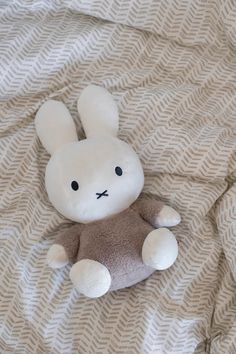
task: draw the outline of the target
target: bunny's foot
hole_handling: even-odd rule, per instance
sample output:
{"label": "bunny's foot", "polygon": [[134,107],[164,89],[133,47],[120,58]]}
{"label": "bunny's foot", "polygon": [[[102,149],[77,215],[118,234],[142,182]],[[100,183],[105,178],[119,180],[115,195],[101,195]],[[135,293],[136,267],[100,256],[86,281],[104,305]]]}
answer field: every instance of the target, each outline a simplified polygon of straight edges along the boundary
{"label": "bunny's foot", "polygon": [[175,237],[172,232],[165,228],[159,228],[161,229],[156,229],[149,233],[144,242],[142,250],[142,254],[143,262],[147,265],[157,270],[163,270],[169,268],[175,261],[177,257],[178,253],[178,245]]}
{"label": "bunny's foot", "polygon": [[91,298],[96,298],[101,296],[105,294],[109,290],[111,283],[111,277],[109,272],[107,268],[102,264],[96,261],[86,259],[79,261],[72,266],[70,273],[70,278],[72,282],[79,292],[84,295]]}

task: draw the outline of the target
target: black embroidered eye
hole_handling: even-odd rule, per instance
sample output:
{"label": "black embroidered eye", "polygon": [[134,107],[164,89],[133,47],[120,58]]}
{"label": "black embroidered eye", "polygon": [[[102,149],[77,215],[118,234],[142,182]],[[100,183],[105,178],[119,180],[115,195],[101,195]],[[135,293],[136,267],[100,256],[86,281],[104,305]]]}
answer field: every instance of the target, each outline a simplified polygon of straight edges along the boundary
{"label": "black embroidered eye", "polygon": [[122,167],[117,166],[115,169],[115,173],[119,176],[121,176],[123,173],[122,169],[120,168]]}
{"label": "black embroidered eye", "polygon": [[71,184],[71,188],[75,191],[77,191],[79,188],[79,183],[78,185],[77,181],[72,181]]}

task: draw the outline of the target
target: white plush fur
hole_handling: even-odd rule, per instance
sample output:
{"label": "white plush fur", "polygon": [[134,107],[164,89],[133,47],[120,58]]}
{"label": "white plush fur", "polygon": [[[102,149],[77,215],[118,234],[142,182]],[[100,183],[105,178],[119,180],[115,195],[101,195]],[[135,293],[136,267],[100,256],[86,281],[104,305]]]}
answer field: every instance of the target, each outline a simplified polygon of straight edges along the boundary
{"label": "white plush fur", "polygon": [[[143,170],[138,156],[130,146],[117,138],[118,124],[118,109],[110,93],[103,88],[92,85],[84,89],[78,101],[78,109],[87,139],[78,142],[75,126],[69,112],[63,103],[51,100],[43,104],[37,113],[35,122],[38,135],[43,145],[52,156],[47,165],[45,179],[49,198],[54,207],[64,216],[79,223],[87,223],[107,218],[128,208],[138,197],[142,190],[144,182]],[[107,267],[96,261],[87,259],[78,261],[71,269],[70,276],[73,283],[80,292],[88,297],[95,298],[103,295],[109,290],[111,283],[111,277]],[[145,264],[159,270],[168,268],[173,264],[177,256],[178,248],[174,235],[167,229],[161,228],[150,233],[145,240],[142,251],[143,260]],[[50,249],[47,256],[48,264],[54,268],[60,268],[69,262],[65,249],[60,245],[54,244]],[[169,207],[165,206],[158,215],[155,226],[174,226],[180,222],[180,215]]]}
{"label": "white plush fur", "polygon": [[142,250],[142,254],[143,262],[147,265],[157,270],[163,270],[169,268],[175,261],[177,257],[178,253],[178,245],[175,237],[172,232],[165,228],[161,228],[151,231],[147,237],[144,242]]}
{"label": "white plush fur", "polygon": [[156,222],[157,226],[162,227],[171,227],[175,226],[179,224],[181,220],[181,218],[178,212],[172,208],[168,206],[165,205],[162,209],[158,215]]}
{"label": "white plush fur", "polygon": [[[143,187],[144,179],[143,170],[141,164],[137,155],[129,145],[116,138],[108,137],[89,138],[76,143],[68,144],[53,155],[48,164],[46,171],[46,187],[50,201],[60,213],[72,220],[83,223],[87,223],[105,218],[122,211],[129,207],[136,199],[139,195]],[[71,181],[77,181],[79,188],[76,192],[71,187]],[[118,165],[123,171],[122,176],[116,176],[115,169]],[[108,195],[97,199],[98,195],[95,193],[101,193],[106,190]]]}
{"label": "white plush fur", "polygon": [[[46,169],[46,187],[50,201],[61,214],[76,222],[86,223],[99,220],[120,212],[129,207],[139,195],[143,187],[144,181],[143,170],[138,156],[129,145],[115,137],[118,129],[118,109],[110,93],[103,88],[93,85],[84,89],[78,102],[78,108],[84,128],[88,138],[78,143],[74,124],[69,112],[61,102],[51,101],[46,102],[39,110],[36,117],[36,126],[37,132],[44,146],[52,155]],[[75,180],[80,187],[76,191],[72,189],[71,184]],[[118,165],[123,172],[122,176],[117,176],[115,169]],[[105,191],[106,193],[99,199],[97,194]]]}
{"label": "white plush fur", "polygon": [[68,110],[65,105],[61,102],[53,100],[49,100],[42,105],[38,111],[36,115],[35,121],[35,125],[37,133],[43,145],[48,152],[52,154],[62,146],[68,143],[79,140],[78,139],[74,122]]}
{"label": "white plush fur", "polygon": [[117,106],[112,96],[108,91],[101,87],[94,85],[90,85],[83,90],[78,101],[77,105],[79,114],[87,137],[92,137],[100,135],[104,136],[105,135],[116,136],[118,131],[119,115]]}
{"label": "white plush fur", "polygon": [[105,294],[109,290],[111,283],[111,277],[109,272],[107,268],[102,264],[93,260],[85,259],[80,261],[79,261],[72,266],[70,273],[70,278],[72,282],[79,292],[84,295],[91,298],[96,298],[101,296]]}
{"label": "white plush fur", "polygon": [[47,254],[47,261],[50,267],[55,268],[60,268],[66,265],[69,261],[68,257],[64,248],[62,245],[55,244],[51,246]]}

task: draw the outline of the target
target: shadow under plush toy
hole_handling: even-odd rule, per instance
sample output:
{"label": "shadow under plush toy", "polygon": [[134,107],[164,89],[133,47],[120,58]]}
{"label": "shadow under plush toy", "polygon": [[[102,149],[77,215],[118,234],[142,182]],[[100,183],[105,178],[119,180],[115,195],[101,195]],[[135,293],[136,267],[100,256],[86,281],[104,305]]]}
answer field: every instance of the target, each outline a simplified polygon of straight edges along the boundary
{"label": "shadow under plush toy", "polygon": [[84,89],[78,101],[78,110],[87,138],[78,142],[75,125],[69,112],[63,103],[52,100],[45,102],[37,113],[35,122],[37,133],[43,145],[51,155],[45,174],[46,188],[50,200],[53,205],[61,214],[77,223],[58,238],[48,251],[47,257],[49,265],[53,268],[59,268],[64,266],[70,261],[74,262],[70,272],[70,278],[76,288],[85,296],[93,298],[99,297],[110,291],[130,286],[148,277],[156,270],[166,269],[172,265],[176,259],[178,252],[178,246],[174,235],[166,227],[176,226],[180,221],[180,215],[173,209],[158,201],[150,200],[136,201],[142,190],[144,182],[143,170],[138,156],[130,146],[117,138],[119,116],[117,107],[110,93],[103,88],[93,85]]}

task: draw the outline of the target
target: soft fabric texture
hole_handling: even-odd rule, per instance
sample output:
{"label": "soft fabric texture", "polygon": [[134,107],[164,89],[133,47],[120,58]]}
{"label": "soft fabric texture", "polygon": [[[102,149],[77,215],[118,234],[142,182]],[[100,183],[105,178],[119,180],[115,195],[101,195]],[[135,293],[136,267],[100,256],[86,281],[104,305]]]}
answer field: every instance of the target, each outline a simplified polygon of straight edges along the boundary
{"label": "soft fabric texture", "polygon": [[[142,226],[146,221],[157,227],[159,221],[164,226],[176,226],[180,221],[180,215],[170,207],[161,208],[158,202],[141,203],[138,208],[139,219],[130,212],[129,207],[139,196],[142,190],[144,182],[143,170],[138,156],[129,145],[114,137],[117,133],[119,116],[117,106],[111,94],[104,88],[94,85],[90,85],[82,91],[77,106],[87,137],[86,141],[70,142],[71,134],[76,131],[72,123],[70,114],[62,103],[50,100],[45,102],[36,115],[35,122],[36,130],[42,143],[48,150],[52,150],[52,156],[47,165],[45,177],[46,188],[51,202],[62,215],[74,221],[84,224],[81,233],[75,238],[73,232],[70,240],[70,235],[65,235],[61,243],[52,246],[49,250],[47,256],[48,264],[53,268],[59,268],[65,266],[77,253],[76,262],[70,272],[70,277],[74,285],[81,294],[91,298],[96,298],[104,295],[109,291],[129,287],[144,279],[150,275],[150,266],[153,270],[163,270],[172,266],[178,256],[178,245],[173,234],[166,229],[158,231],[149,236],[150,230]],[[67,136],[63,139],[63,127]],[[124,216],[126,211],[130,219]],[[75,247],[70,249],[73,242]],[[56,151],[52,149],[53,144]]]}
{"label": "soft fabric texture", "polygon": [[117,133],[119,119],[117,106],[111,94],[105,88],[94,85],[89,85],[82,92],[78,101],[78,109],[88,139],[75,142],[76,136],[76,129],[70,114],[63,103],[51,100],[45,102],[36,114],[35,123],[36,131],[43,145],[52,155],[46,168],[45,181],[46,187],[50,200],[56,209],[64,216],[76,222],[87,223],[103,219],[116,214],[129,207],[138,197],[142,190],[144,183],[144,178],[142,166],[137,154],[128,144],[115,137]]}
{"label": "soft fabric texture", "polygon": [[[45,181],[47,192],[50,200],[53,205],[61,214],[70,219],[77,222],[86,223],[105,218],[117,213],[129,207],[138,197],[143,187],[144,181],[143,170],[139,158],[130,145],[114,137],[103,136],[103,137],[89,138],[63,146],[51,157],[46,168]],[[117,166],[121,167],[124,172],[122,176],[118,176],[115,170]],[[78,184],[78,190],[74,190],[71,185],[75,180]]]}
{"label": "soft fabric texture", "polygon": [[69,260],[67,253],[65,249],[62,245],[56,244],[54,244],[50,249],[47,254],[47,261],[50,267],[53,268],[59,268],[63,267],[68,264]]}
{"label": "soft fabric texture", "polygon": [[106,266],[99,262],[89,259],[83,259],[73,265],[70,271],[70,278],[75,286],[80,292],[81,294],[85,294],[90,298],[97,298],[102,296],[109,291],[111,283],[111,276],[109,271]]}
{"label": "soft fabric texture", "polygon": [[143,219],[150,223],[154,228],[162,227],[163,226],[167,227],[168,226],[175,226],[179,224],[181,220],[179,213],[172,208],[159,201],[158,203],[156,200],[149,200],[148,202],[145,200],[138,200],[132,207],[136,210],[142,215]]}
{"label": "soft fabric texture", "polygon": [[[1,246],[0,269],[1,278],[0,305],[0,352],[21,354],[107,353],[204,354],[235,353],[236,331],[235,313],[236,301],[236,198],[236,120],[235,56],[236,38],[236,9],[232,0],[198,1],[194,0],[152,1],[125,0],[120,2],[114,0],[62,1],[0,1],[0,60],[1,64],[0,99],[0,208]],[[179,256],[174,266],[163,272],[155,272],[146,280],[133,287],[108,294],[100,299],[90,300],[78,295],[69,278],[70,266],[53,272],[46,263],[47,251],[56,238],[68,230],[73,224],[58,214],[49,201],[45,190],[44,175],[49,156],[35,135],[34,115],[44,102],[50,98],[64,102],[72,114],[80,140],[84,135],[77,111],[77,100],[83,88],[91,83],[106,87],[112,94],[118,104],[120,115],[119,137],[131,144],[141,158],[146,177],[144,191],[161,199],[181,213],[182,223],[173,229],[179,243]]]}
{"label": "soft fabric texture", "polygon": [[52,154],[62,146],[65,144],[75,141],[77,141],[77,137],[75,124],[68,110],[64,104],[60,102],[53,100],[49,100],[39,109],[36,115],[35,122],[37,133],[47,151]]}
{"label": "soft fabric texture", "polygon": [[[111,275],[111,286],[108,290],[114,290],[130,286],[148,277],[156,269],[148,267],[143,263],[142,256],[142,249],[144,241],[150,232],[154,229],[149,222],[151,221],[154,215],[154,209],[156,216],[161,211],[163,204],[159,202],[146,200],[141,203],[135,204],[130,208],[108,219],[103,220],[84,225],[73,226],[72,230],[68,230],[63,236],[61,236],[54,242],[63,246],[67,252],[68,258],[74,261],[78,261],[86,259],[97,261],[106,266]],[[146,220],[141,216],[144,214]],[[148,214],[148,209],[151,212]]]}
{"label": "soft fabric texture", "polygon": [[142,249],[142,259],[144,263],[154,269],[159,270],[165,270],[172,266],[176,260],[178,253],[178,245],[175,237],[171,231],[166,228],[161,228],[159,229],[155,229],[149,233],[144,242]]}
{"label": "soft fabric texture", "polygon": [[91,137],[101,135],[108,135],[117,136],[118,132],[119,118],[118,109],[116,104],[113,98],[109,92],[103,88],[95,85],[91,85],[84,89],[78,100],[77,105],[78,111],[85,131],[86,137]]}

